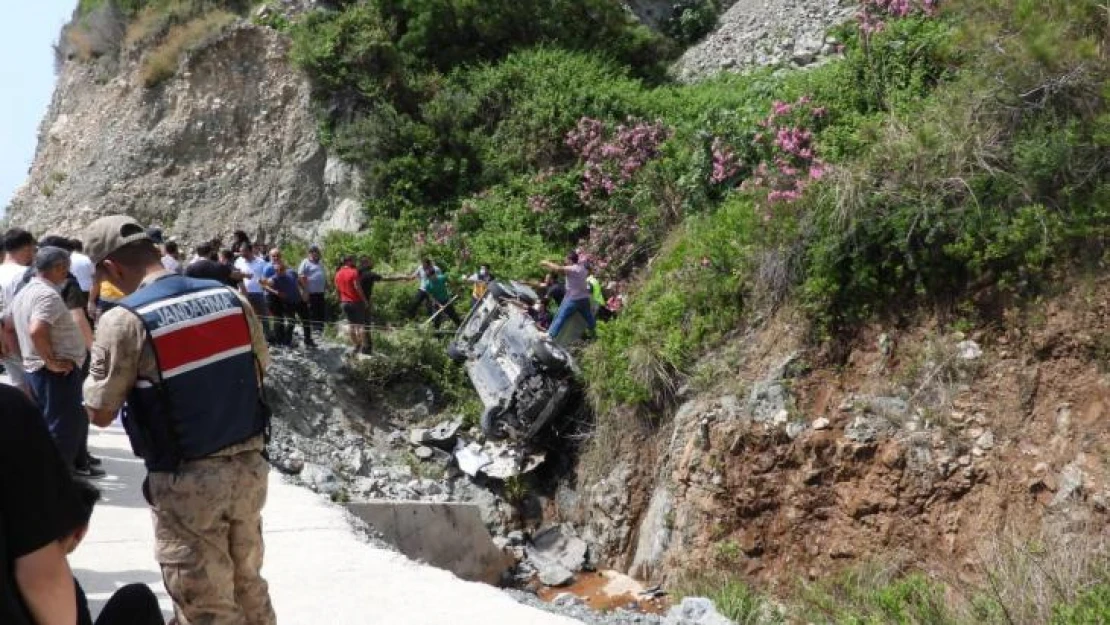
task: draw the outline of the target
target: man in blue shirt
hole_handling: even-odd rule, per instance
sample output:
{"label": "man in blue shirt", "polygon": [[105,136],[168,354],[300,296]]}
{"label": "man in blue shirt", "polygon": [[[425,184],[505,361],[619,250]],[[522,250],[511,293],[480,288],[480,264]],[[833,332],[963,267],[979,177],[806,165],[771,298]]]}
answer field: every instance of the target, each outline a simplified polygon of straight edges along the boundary
{"label": "man in blue shirt", "polygon": [[306,348],[316,348],[312,334],[308,307],[302,289],[302,282],[297,273],[286,266],[282,258],[281,251],[275,248],[269,252],[270,263],[264,273],[263,287],[267,293],[267,305],[275,320],[273,334],[274,345],[289,347],[293,345],[293,336],[296,319],[300,318]]}

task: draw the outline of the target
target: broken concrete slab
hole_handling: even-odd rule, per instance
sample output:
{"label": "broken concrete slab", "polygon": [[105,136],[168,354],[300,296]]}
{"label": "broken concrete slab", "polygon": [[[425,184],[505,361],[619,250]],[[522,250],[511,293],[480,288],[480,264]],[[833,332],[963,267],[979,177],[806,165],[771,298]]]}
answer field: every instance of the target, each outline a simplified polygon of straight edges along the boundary
{"label": "broken concrete slab", "polygon": [[384,501],[372,501],[347,504],[347,508],[352,514],[371,525],[385,541],[410,558],[447,570],[464,580],[498,584],[503,573],[513,564],[512,559],[495,546],[482,518],[478,506],[469,504]]}
{"label": "broken concrete slab", "polygon": [[543,452],[527,453],[519,447],[507,443],[495,442],[488,442],[483,445],[476,443],[467,444],[460,440],[456,443],[455,457],[460,469],[470,477],[475,477],[480,473],[494,479],[504,480],[534,471],[545,461],[547,455]]}

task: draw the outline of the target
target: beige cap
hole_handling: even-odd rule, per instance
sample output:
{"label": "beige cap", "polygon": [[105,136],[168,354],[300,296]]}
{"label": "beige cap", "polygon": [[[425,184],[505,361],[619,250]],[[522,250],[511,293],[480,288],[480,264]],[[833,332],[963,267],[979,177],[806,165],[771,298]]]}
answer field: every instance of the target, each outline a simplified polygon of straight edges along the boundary
{"label": "beige cap", "polygon": [[98,264],[111,254],[123,247],[134,242],[144,240],[151,240],[146,229],[133,218],[123,215],[114,215],[98,219],[88,226],[83,236],[85,253],[91,259],[94,264]]}

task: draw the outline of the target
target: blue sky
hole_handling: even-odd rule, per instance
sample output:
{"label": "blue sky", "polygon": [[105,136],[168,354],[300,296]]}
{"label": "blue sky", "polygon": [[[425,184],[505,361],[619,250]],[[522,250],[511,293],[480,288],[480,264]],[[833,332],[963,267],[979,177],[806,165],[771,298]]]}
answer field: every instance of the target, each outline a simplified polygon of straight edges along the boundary
{"label": "blue sky", "polygon": [[76,4],[76,0],[4,0],[4,17],[0,22],[0,122],[0,213],[7,205],[13,192],[24,181],[36,147],[38,127],[50,101],[55,80],[52,47],[62,26],[67,22]]}

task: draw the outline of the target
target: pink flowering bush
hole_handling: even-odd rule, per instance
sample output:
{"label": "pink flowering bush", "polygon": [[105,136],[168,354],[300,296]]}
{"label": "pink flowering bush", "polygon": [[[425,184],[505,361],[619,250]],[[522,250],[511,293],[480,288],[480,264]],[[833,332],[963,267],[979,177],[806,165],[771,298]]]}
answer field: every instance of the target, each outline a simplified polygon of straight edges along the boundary
{"label": "pink flowering bush", "polygon": [[868,34],[880,31],[885,27],[885,20],[891,18],[903,18],[915,15],[923,15],[930,16],[935,14],[940,0],[863,0],[860,4],[860,8],[857,17],[861,31]]}
{"label": "pink flowering bush", "polygon": [[813,182],[822,179],[827,172],[828,166],[819,156],[815,142],[815,132],[823,124],[828,112],[824,107],[815,106],[809,97],[804,96],[792,103],[774,101],[770,114],[758,123],[759,129],[753,140],[754,148],[763,158],[740,187],[763,196],[768,205],[793,202],[801,198],[807,186]]}
{"label": "pink flowering bush", "polygon": [[714,137],[711,147],[711,165],[710,182],[715,185],[721,185],[733,181],[741,172],[741,161],[735,150],[719,137]]}
{"label": "pink flowering bush", "polygon": [[[630,120],[610,128],[602,121],[588,117],[580,119],[576,127],[566,135],[565,143],[584,164],[578,195],[580,203],[593,209],[588,219],[588,234],[582,242],[584,252],[592,258],[595,271],[621,273],[628,263],[636,258],[642,243],[643,228],[638,212],[620,192],[633,188],[632,181],[648,164],[661,157],[663,144],[673,135],[672,129],[660,122]],[[534,212],[543,207],[542,202],[529,200],[529,204]]]}
{"label": "pink flowering bush", "polygon": [[632,120],[608,130],[604,122],[591,118],[581,118],[575,128],[566,135],[565,143],[584,163],[583,179],[580,194],[581,199],[586,205],[597,199],[611,196],[648,163],[659,156],[661,146],[672,134],[672,130],[661,122],[645,122]]}

